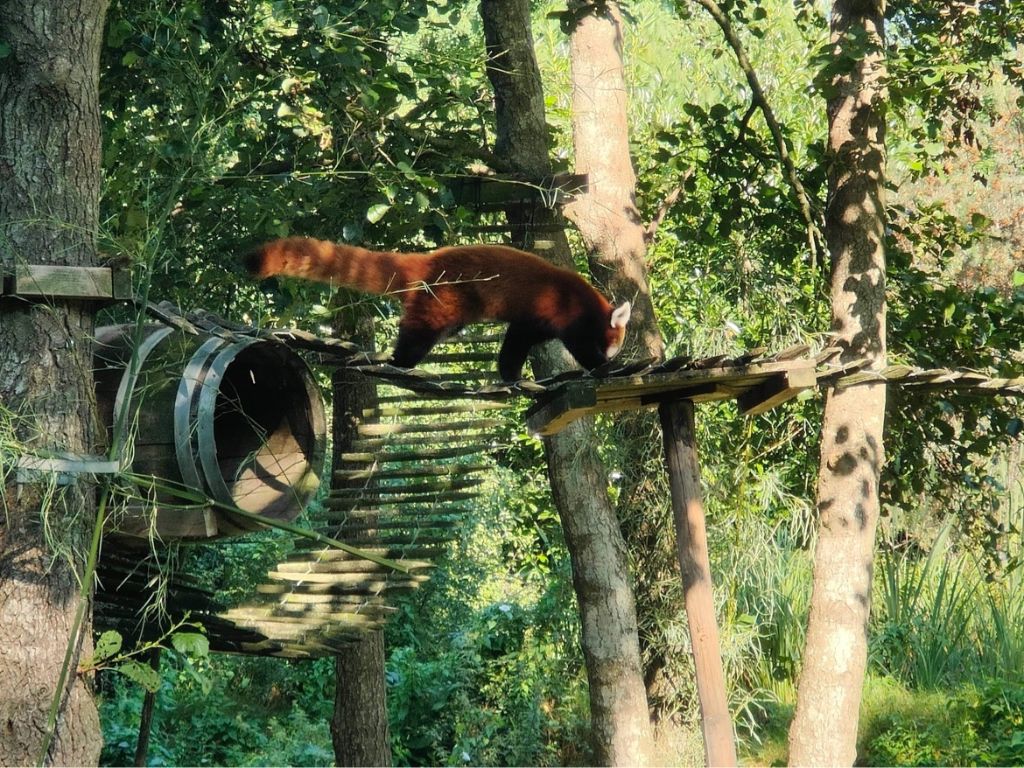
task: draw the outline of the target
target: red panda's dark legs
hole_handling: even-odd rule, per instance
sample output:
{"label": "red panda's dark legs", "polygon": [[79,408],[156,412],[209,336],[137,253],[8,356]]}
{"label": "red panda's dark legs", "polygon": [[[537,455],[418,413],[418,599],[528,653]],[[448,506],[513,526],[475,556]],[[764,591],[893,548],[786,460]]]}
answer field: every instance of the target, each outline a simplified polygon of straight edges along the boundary
{"label": "red panda's dark legs", "polygon": [[498,370],[503,381],[518,381],[522,375],[522,369],[527,359],[530,349],[535,345],[554,337],[550,333],[542,332],[530,325],[521,323],[511,323],[508,328],[498,355]]}
{"label": "red panda's dark legs", "polygon": [[412,368],[420,362],[443,336],[444,332],[421,327],[400,324],[399,332],[391,362],[398,367]]}

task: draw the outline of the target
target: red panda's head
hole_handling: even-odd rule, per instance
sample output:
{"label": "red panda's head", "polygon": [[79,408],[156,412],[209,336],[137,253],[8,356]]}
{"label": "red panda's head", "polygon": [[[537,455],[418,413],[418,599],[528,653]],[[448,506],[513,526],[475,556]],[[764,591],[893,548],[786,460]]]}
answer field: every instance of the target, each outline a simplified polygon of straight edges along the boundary
{"label": "red panda's head", "polygon": [[626,326],[629,320],[631,311],[631,305],[628,301],[613,309],[610,318],[609,327],[605,329],[605,350],[606,359],[610,360],[616,356],[624,343]]}

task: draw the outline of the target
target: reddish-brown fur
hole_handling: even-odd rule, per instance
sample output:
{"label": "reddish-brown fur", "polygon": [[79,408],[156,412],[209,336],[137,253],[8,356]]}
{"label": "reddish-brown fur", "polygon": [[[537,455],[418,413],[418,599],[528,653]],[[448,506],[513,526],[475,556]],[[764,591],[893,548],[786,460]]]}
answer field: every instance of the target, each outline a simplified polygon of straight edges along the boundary
{"label": "reddish-brown fur", "polygon": [[265,244],[248,257],[249,270],[261,277],[284,275],[347,286],[371,293],[388,295],[402,302],[403,313],[394,364],[411,367],[420,361],[436,342],[467,324],[487,319],[510,323],[499,359],[499,369],[504,379],[517,378],[532,344],[558,337],[583,366],[593,368],[609,359],[607,351],[621,347],[629,305],[617,310],[578,274],[555,266],[530,253],[499,245],[448,246],[429,253],[400,253],[372,251],[358,247],[293,236]]}

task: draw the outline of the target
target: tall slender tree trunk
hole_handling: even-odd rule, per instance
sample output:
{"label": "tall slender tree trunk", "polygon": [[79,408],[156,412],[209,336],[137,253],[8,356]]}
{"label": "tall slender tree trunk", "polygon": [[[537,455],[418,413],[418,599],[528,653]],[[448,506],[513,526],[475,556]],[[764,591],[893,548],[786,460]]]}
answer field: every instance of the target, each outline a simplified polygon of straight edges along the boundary
{"label": "tall slender tree trunk", "polygon": [[616,2],[593,3],[589,12],[578,17],[569,37],[572,102],[571,116],[576,172],[588,174],[588,190],[565,208],[566,216],[576,225],[585,244],[595,279],[607,288],[617,301],[628,300],[633,303],[625,354],[662,357],[664,345],[653,311],[645,262],[647,247],[646,229],[636,205],[636,179],[629,148],[627,96],[622,50],[626,29],[620,8]]}
{"label": "tall slender tree trunk", "polygon": [[[392,760],[388,716],[386,704],[385,648],[383,631],[376,631],[353,643],[335,658],[336,691],[331,727],[332,739],[337,766],[389,766]],[[352,445],[357,436],[356,426],[363,410],[376,407],[378,403],[375,383],[363,376],[339,367],[333,376],[333,471],[342,468],[341,454],[352,450]],[[355,300],[355,295],[343,290],[333,304],[338,311],[335,330],[339,335],[356,341],[363,349],[372,350],[374,342],[374,322],[371,313],[358,309],[367,306]],[[331,488],[338,487],[332,473]],[[351,300],[346,308],[345,297]]]}
{"label": "tall slender tree trunk", "polygon": [[[578,15],[569,37],[575,172],[588,175],[588,189],[565,207],[566,216],[574,222],[586,247],[592,272],[604,282],[617,303],[628,298],[634,306],[621,359],[664,356],[664,344],[653,310],[645,260],[650,234],[636,205],[636,179],[629,148],[628,97],[623,56],[627,28],[617,2],[594,4],[589,13]],[[621,490],[617,513],[629,546],[649,564],[656,559],[671,568],[676,557],[668,545],[654,553],[658,544],[667,545],[669,537],[658,535],[669,523],[658,515],[669,495],[668,488],[651,480],[663,463],[659,421],[653,412],[631,411],[617,415],[614,427]],[[636,574],[635,587],[646,694],[653,719],[660,719],[664,697],[659,693],[674,688],[662,673],[668,665],[656,613],[683,611],[681,599],[666,607],[660,567]]]}
{"label": "tall slender tree trunk", "polygon": [[[875,531],[879,510],[879,477],[884,458],[883,429],[886,389],[884,382],[827,390],[818,483],[819,524],[813,576],[813,593],[795,717],[790,730],[790,764],[795,765],[849,765],[854,762],[860,700],[865,670]],[[836,0],[831,19],[833,54],[836,62],[848,62],[833,79],[833,94],[828,100],[830,167],[825,233],[832,264],[832,327],[844,361],[867,358],[874,369],[886,365],[885,259],[884,254],[885,111],[884,0]]]}
{"label": "tall slender tree trunk", "polygon": [[[546,442],[549,476],[571,558],[574,584],[582,622],[582,643],[588,676],[592,723],[593,763],[601,765],[635,765],[647,761],[650,738],[650,724],[641,671],[634,598],[625,546],[607,490],[607,471],[597,453],[593,422],[583,418]],[[534,54],[528,0],[482,0],[481,9],[489,59],[487,72],[495,91],[498,136],[495,153],[507,160],[512,170],[534,178],[551,174],[542,86]],[[530,222],[520,220],[516,212],[510,212],[514,240],[518,246],[532,249],[535,228],[563,221],[554,211],[535,211]],[[550,375],[568,366],[568,358],[558,345],[546,345],[532,359],[537,375]],[[558,265],[572,267],[573,262],[565,235],[560,231],[551,236],[552,246],[543,253]]]}
{"label": "tall slender tree trunk", "polygon": [[[95,516],[95,493],[87,476],[70,476],[66,484],[54,485],[55,478],[20,476],[13,465],[19,455],[29,452],[95,453],[98,441],[91,354],[94,309],[88,305],[65,301],[34,303],[0,296],[0,652],[0,765],[31,765],[39,761],[66,648],[74,645],[70,674],[60,699],[55,735],[45,756],[47,763],[81,765],[96,764],[102,743],[96,708],[87,682],[74,673],[80,653],[91,647],[89,610],[77,638],[71,638],[89,524]],[[0,42],[6,46],[0,64],[0,272],[9,273],[20,263],[83,266],[95,265],[100,173],[100,128],[98,94],[98,61],[107,0],[0,0]]]}

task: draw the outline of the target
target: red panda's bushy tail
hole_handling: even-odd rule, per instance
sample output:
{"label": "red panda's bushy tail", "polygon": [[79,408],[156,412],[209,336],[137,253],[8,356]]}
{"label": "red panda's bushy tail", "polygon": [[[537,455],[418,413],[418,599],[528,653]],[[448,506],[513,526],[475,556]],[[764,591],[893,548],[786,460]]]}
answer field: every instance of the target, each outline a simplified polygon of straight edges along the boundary
{"label": "red panda's bushy tail", "polygon": [[303,237],[290,237],[276,240],[260,246],[245,257],[245,265],[250,273],[263,278],[280,275],[346,286],[370,293],[385,294],[403,290],[411,283],[423,278],[416,273],[416,258],[411,255],[372,251],[363,248]]}

